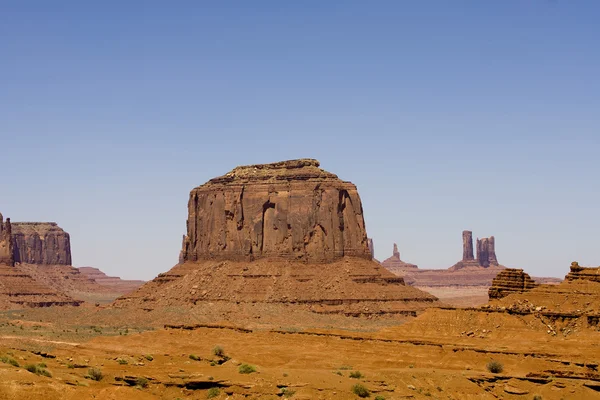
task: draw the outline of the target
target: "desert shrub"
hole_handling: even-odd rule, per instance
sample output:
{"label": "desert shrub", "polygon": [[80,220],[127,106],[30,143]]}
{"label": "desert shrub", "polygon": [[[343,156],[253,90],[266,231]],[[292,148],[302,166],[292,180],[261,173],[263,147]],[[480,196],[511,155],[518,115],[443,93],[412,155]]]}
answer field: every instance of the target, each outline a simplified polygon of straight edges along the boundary
{"label": "desert shrub", "polygon": [[38,363],[38,366],[42,368],[47,368],[47,364],[43,362],[42,363]]}
{"label": "desert shrub", "polygon": [[256,368],[254,366],[247,364],[241,364],[238,369],[239,373],[242,374],[249,374],[255,372],[256,372]]}
{"label": "desert shrub", "polygon": [[102,372],[99,368],[90,368],[88,371],[88,374],[84,377],[95,381],[100,381],[102,380],[104,376]]}
{"label": "desert shrub", "polygon": [[295,391],[289,388],[285,387],[282,387],[280,391],[284,398],[290,398],[294,396],[295,392]]}
{"label": "desert shrub", "polygon": [[375,397],[375,400],[386,400],[384,396],[379,395]]}
{"label": "desert shrub", "polygon": [[542,396],[540,395],[534,395],[533,400],[542,400]]}
{"label": "desert shrub", "polygon": [[149,361],[153,361],[154,359],[152,355],[145,355],[144,358]]}
{"label": "desert shrub", "polygon": [[342,370],[351,370],[352,368],[352,366],[344,365],[341,366],[337,369]]}
{"label": "desert shrub", "polygon": [[211,361],[210,364],[210,366],[215,366],[218,364],[214,361]]}
{"label": "desert shrub", "polygon": [[350,378],[359,379],[364,377],[360,371],[352,371],[349,375]]}
{"label": "desert shrub", "polygon": [[135,382],[136,383],[136,387],[144,388],[148,387],[148,383],[149,383],[148,379],[144,377],[138,377]]}
{"label": "desert shrub", "polygon": [[52,377],[52,374],[47,370],[39,365],[33,364],[29,364],[24,368],[28,371],[37,375],[49,377]]}
{"label": "desert shrub", "polygon": [[117,360],[118,364],[123,365],[129,364],[128,363],[128,361],[126,359],[120,358],[118,359]]}
{"label": "desert shrub", "polygon": [[1,358],[0,356],[0,362],[11,365],[15,367],[20,367],[19,363],[13,358],[11,357],[6,356],[2,356]]}
{"label": "desert shrub", "polygon": [[370,393],[368,389],[364,386],[360,384],[355,384],[357,385],[352,386],[352,392],[358,396],[362,398],[365,398],[370,396]]}
{"label": "desert shrub", "polygon": [[215,387],[209,389],[207,395],[207,399],[211,399],[218,396],[220,393],[219,389]]}
{"label": "desert shrub", "polygon": [[195,361],[200,361],[201,359],[202,358],[194,354],[190,354],[189,357],[191,359]]}
{"label": "desert shrub", "polygon": [[214,355],[218,357],[225,357],[225,353],[223,347],[218,345],[213,348],[213,355]]}
{"label": "desert shrub", "polygon": [[503,366],[500,362],[495,360],[491,360],[487,365],[488,372],[489,371],[493,373],[501,373],[503,370]]}

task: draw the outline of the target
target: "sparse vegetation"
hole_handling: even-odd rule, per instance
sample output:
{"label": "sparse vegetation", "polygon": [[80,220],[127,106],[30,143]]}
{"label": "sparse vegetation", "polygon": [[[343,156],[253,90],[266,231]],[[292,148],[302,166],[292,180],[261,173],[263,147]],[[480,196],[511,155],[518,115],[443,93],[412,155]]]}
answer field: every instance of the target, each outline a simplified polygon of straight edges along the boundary
{"label": "sparse vegetation", "polygon": [[88,371],[88,374],[84,377],[95,381],[100,381],[102,380],[104,376],[102,372],[99,368],[90,368]]}
{"label": "sparse vegetation", "polygon": [[49,377],[49,379],[53,375],[47,370],[43,367],[38,364],[29,364],[24,368],[28,371],[37,375]]}
{"label": "sparse vegetation", "polygon": [[256,372],[256,368],[254,366],[247,364],[241,364],[238,369],[239,373],[242,374],[248,374]]}
{"label": "sparse vegetation", "polygon": [[533,400],[543,400],[541,395],[534,395]]}
{"label": "sparse vegetation", "polygon": [[207,395],[207,399],[211,399],[217,397],[220,393],[219,389],[215,387],[209,389]]}
{"label": "sparse vegetation", "polygon": [[190,354],[189,357],[192,360],[197,361],[201,361],[201,357],[198,356],[194,354]]}
{"label": "sparse vegetation", "polygon": [[2,356],[1,358],[0,356],[0,362],[11,365],[15,367],[20,367],[19,363],[13,358],[11,357],[6,356]]}
{"label": "sparse vegetation", "polygon": [[490,360],[492,361],[488,362],[487,367],[488,371],[492,372],[493,373],[501,373],[503,370],[503,366],[500,362],[495,360]]}
{"label": "sparse vegetation", "polygon": [[349,375],[350,378],[359,379],[364,377],[364,375],[359,371],[352,371]]}
{"label": "sparse vegetation", "polygon": [[358,396],[362,398],[365,398],[370,396],[370,392],[364,385],[358,384],[354,384],[356,385],[352,386],[352,392]]}
{"label": "sparse vegetation", "polygon": [[343,376],[343,373],[340,371],[335,371],[334,373],[340,376]]}
{"label": "sparse vegetation", "polygon": [[120,359],[117,359],[118,364],[123,365],[129,364],[127,360],[123,358],[118,358]]}
{"label": "sparse vegetation", "polygon": [[384,396],[379,395],[375,397],[375,400],[386,400]]}
{"label": "sparse vegetation", "polygon": [[144,355],[144,358],[148,361],[153,361],[154,359],[155,358],[151,355]]}
{"label": "sparse vegetation", "polygon": [[144,388],[148,387],[149,382],[147,378],[143,377],[138,377],[135,382],[136,384],[135,386],[140,388]]}
{"label": "sparse vegetation", "polygon": [[280,390],[280,392],[283,396],[285,398],[290,398],[294,396],[295,392],[295,391],[287,387],[282,387]]}
{"label": "sparse vegetation", "polygon": [[224,358],[225,357],[225,353],[223,347],[218,345],[213,348],[213,355],[217,356],[218,357]]}
{"label": "sparse vegetation", "polygon": [[351,370],[352,368],[352,366],[344,365],[341,366],[337,369],[342,370]]}

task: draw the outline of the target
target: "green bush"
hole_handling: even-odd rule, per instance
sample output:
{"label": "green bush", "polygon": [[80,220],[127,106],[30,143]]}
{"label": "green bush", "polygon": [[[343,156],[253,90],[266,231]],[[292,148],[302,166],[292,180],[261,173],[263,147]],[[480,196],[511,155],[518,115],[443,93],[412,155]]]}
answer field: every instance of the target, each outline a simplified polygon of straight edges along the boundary
{"label": "green bush", "polygon": [[218,388],[214,387],[210,389],[209,388],[207,395],[207,399],[211,399],[216,397],[219,396],[220,392]]}
{"label": "green bush", "polygon": [[290,398],[294,396],[295,392],[295,391],[289,388],[285,387],[281,388],[281,394],[286,398]]}
{"label": "green bush", "polygon": [[144,358],[149,361],[153,361],[154,359],[152,355],[145,355]]}
{"label": "green bush", "polygon": [[364,377],[360,371],[354,371],[349,374],[349,376],[350,378],[359,379]]}
{"label": "green bush", "polygon": [[368,389],[364,386],[360,384],[355,384],[357,385],[352,386],[352,392],[358,396],[362,398],[365,398],[370,396],[370,393]]}
{"label": "green bush", "polygon": [[194,354],[190,354],[189,357],[191,359],[195,361],[201,361],[201,357],[198,356]]}
{"label": "green bush", "polygon": [[5,363],[11,365],[15,367],[20,367],[19,363],[13,358],[11,357],[6,356],[2,356],[1,358],[0,356],[0,362]]}
{"label": "green bush", "polygon": [[149,382],[147,378],[143,377],[138,377],[136,380],[136,387],[144,388],[148,387]]}
{"label": "green bush", "polygon": [[100,381],[102,380],[104,376],[102,372],[99,368],[90,368],[88,371],[88,375],[85,376],[85,378],[90,379],[96,381]]}
{"label": "green bush", "polygon": [[118,364],[123,365],[129,364],[128,363],[128,361],[126,359],[120,358],[118,359],[117,360]]}
{"label": "green bush", "polygon": [[242,374],[248,374],[256,372],[256,368],[254,366],[247,364],[241,364],[238,369],[239,373]]}
{"label": "green bush", "polygon": [[225,357],[225,353],[223,347],[218,345],[213,348],[213,355],[218,356],[216,357],[221,357],[221,358]]}
{"label": "green bush", "polygon": [[384,396],[379,395],[375,397],[375,400],[386,400]]}
{"label": "green bush", "polygon": [[540,395],[534,395],[533,400],[542,400],[542,396]]}
{"label": "green bush", "polygon": [[495,360],[491,360],[487,365],[488,372],[489,371],[493,373],[501,373],[503,370],[503,366],[500,362]]}
{"label": "green bush", "polygon": [[52,374],[47,370],[39,365],[31,364],[29,364],[24,368],[28,371],[37,375],[49,377],[52,377]]}

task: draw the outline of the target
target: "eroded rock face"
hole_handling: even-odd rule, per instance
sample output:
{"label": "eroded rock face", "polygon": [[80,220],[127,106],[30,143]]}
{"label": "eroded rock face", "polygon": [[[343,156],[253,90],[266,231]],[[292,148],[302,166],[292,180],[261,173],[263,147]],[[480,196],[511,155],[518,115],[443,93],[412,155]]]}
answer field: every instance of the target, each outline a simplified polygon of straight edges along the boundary
{"label": "eroded rock face", "polygon": [[463,261],[474,260],[473,248],[472,231],[466,231],[466,230],[462,232],[463,242]]}
{"label": "eroded rock face", "polygon": [[11,266],[14,266],[13,249],[12,227],[10,222],[10,218],[7,218],[5,223],[2,215],[0,212],[0,264]]}
{"label": "eroded rock face", "polygon": [[600,282],[600,267],[582,267],[576,262],[572,262],[570,268],[570,272],[565,276],[565,280],[571,282],[573,281],[584,280],[596,282]]}
{"label": "eroded rock face", "polygon": [[350,256],[371,259],[372,255],[369,249],[360,197],[354,184],[341,180],[335,175],[319,168],[319,161],[311,159],[301,159],[274,163],[238,167],[223,176],[215,178],[191,191],[188,206],[189,214],[182,255],[184,261],[213,260],[252,260],[268,257],[273,257],[314,262],[330,262],[345,256]]}
{"label": "eroded rock face", "polygon": [[490,299],[497,299],[505,297],[510,294],[515,293],[521,293],[529,290],[539,285],[533,281],[530,276],[521,269],[508,268],[498,273],[498,274],[494,279],[488,293]]}
{"label": "eroded rock face", "polygon": [[495,241],[494,236],[487,238],[477,239],[477,259],[480,266],[486,267],[493,266],[497,266],[498,263],[495,252]]}
{"label": "eroded rock face", "polygon": [[12,234],[14,242],[14,261],[20,263],[42,265],[71,265],[72,261],[71,257],[70,238],[69,234],[53,222],[17,222],[12,224]]}

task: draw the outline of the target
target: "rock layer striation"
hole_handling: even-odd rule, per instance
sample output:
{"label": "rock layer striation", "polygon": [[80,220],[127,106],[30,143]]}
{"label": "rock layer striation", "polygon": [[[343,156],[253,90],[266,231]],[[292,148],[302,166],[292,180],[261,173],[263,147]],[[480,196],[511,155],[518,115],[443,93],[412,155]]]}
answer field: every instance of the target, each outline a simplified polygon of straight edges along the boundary
{"label": "rock layer striation", "polygon": [[14,241],[14,261],[20,263],[42,265],[71,265],[72,261],[71,256],[70,238],[69,234],[53,222],[17,222],[13,224],[13,229],[12,233]]}
{"label": "rock layer striation", "polygon": [[314,262],[330,262],[345,256],[350,256],[371,259],[364,222],[362,204],[355,185],[319,168],[319,161],[311,159],[301,159],[267,164],[261,164],[238,167],[223,176],[215,178],[191,191],[188,204],[189,214],[182,255],[184,261],[215,260],[254,260],[266,257],[274,257]]}
{"label": "rock layer striation", "polygon": [[507,268],[497,274],[497,276],[493,279],[491,287],[489,289],[488,294],[490,299],[497,299],[505,297],[510,294],[524,292],[534,288],[539,285],[522,269]]}

